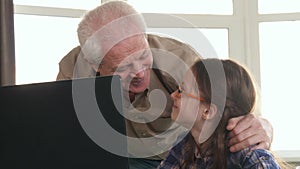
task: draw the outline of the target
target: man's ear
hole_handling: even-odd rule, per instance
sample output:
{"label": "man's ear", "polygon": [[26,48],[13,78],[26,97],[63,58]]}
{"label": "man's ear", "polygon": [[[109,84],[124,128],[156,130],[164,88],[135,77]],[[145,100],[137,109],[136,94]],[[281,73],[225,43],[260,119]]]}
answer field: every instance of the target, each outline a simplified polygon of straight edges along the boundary
{"label": "man's ear", "polygon": [[217,113],[218,109],[216,105],[211,103],[209,106],[207,106],[202,113],[202,117],[204,120],[213,119]]}

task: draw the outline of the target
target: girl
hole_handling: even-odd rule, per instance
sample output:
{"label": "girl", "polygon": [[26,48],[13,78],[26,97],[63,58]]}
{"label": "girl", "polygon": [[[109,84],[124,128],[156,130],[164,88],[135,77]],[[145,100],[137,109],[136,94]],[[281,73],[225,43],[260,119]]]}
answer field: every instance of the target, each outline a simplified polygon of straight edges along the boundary
{"label": "girl", "polygon": [[228,148],[228,132],[226,128],[229,119],[251,113],[254,108],[256,100],[256,92],[254,84],[248,72],[242,66],[231,60],[207,59],[202,59],[193,65],[184,78],[184,82],[179,86],[177,91],[173,92],[171,96],[174,102],[171,116],[173,120],[190,129],[190,131],[176,146],[172,148],[167,157],[158,168],[168,169],[169,168],[175,169],[204,168],[214,169],[239,168],[249,168],[276,169],[281,167],[269,151],[261,149],[254,149],[254,147],[249,147],[241,151],[235,153],[231,153]]}

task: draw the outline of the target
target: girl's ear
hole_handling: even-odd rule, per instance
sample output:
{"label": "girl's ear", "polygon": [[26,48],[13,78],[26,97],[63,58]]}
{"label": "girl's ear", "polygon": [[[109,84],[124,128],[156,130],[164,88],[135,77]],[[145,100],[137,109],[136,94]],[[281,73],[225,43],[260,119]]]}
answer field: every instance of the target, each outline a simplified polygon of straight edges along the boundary
{"label": "girl's ear", "polygon": [[202,113],[202,119],[206,120],[211,119],[213,119],[217,113],[218,109],[216,105],[211,103],[211,104],[204,109]]}

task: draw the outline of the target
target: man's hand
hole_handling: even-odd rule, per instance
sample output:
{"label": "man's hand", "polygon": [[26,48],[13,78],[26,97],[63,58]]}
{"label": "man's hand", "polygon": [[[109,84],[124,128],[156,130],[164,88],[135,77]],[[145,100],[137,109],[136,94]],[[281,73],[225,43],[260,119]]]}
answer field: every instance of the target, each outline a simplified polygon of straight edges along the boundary
{"label": "man's hand", "polygon": [[252,145],[256,145],[251,149],[269,149],[272,141],[273,134],[273,130],[272,126],[267,120],[260,117],[256,117],[252,114],[248,114],[250,115],[242,116],[230,119],[226,128],[230,131],[229,136],[229,143],[230,151],[232,152],[236,152],[241,150]]}

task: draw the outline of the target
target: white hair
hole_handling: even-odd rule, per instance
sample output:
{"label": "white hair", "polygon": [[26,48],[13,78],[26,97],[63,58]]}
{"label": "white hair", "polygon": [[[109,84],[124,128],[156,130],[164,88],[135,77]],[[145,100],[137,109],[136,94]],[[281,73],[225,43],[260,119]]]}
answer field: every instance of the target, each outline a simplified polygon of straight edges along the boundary
{"label": "white hair", "polygon": [[79,25],[77,30],[78,36],[79,41],[84,53],[85,57],[90,63],[95,64],[100,64],[99,60],[102,60],[102,58],[109,49],[122,40],[136,34],[141,34],[141,32],[145,32],[145,23],[143,17],[130,5],[124,1],[110,1],[105,3],[86,13]]}
{"label": "white hair", "polygon": [[138,14],[138,12],[130,5],[124,1],[109,1],[99,6],[92,10],[87,12],[80,23],[79,24],[77,31],[80,44],[83,45],[88,38],[99,29],[103,26],[116,19],[129,15],[134,14]]}

